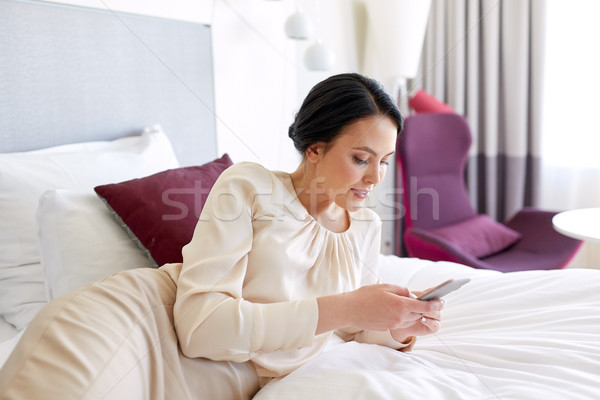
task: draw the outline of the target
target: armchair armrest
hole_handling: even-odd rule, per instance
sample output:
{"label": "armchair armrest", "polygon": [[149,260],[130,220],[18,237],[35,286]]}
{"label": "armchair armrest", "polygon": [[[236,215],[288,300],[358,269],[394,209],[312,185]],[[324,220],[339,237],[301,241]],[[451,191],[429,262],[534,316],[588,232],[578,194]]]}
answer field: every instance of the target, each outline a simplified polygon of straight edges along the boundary
{"label": "armchair armrest", "polygon": [[565,262],[575,253],[582,243],[582,241],[565,236],[555,230],[552,224],[552,218],[557,212],[541,210],[531,207],[527,207],[520,211],[505,223],[506,226],[522,234],[522,240],[515,245],[516,248],[535,253],[554,254],[558,257],[568,255],[564,262]]}

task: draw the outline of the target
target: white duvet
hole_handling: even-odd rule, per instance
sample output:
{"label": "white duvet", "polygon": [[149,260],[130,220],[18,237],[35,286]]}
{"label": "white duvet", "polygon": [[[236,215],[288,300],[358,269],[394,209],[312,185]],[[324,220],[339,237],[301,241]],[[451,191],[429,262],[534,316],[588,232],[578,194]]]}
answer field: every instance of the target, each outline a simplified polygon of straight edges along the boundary
{"label": "white duvet", "polygon": [[[403,353],[379,346],[354,343],[332,342],[327,351],[283,379],[269,383],[255,396],[255,400],[308,399],[313,400],[328,399],[445,399],[477,400],[490,399],[510,400],[600,399],[600,271],[577,269],[507,273],[471,269],[457,264],[384,256],[381,261],[380,272],[383,280],[417,290],[433,286],[450,278],[471,277],[472,281],[456,292],[447,295],[441,330],[437,334],[420,338],[411,353]],[[0,365],[17,340],[0,343]],[[194,392],[199,399],[210,398],[200,385]],[[131,390],[136,394],[142,382]]]}
{"label": "white duvet", "polygon": [[383,347],[352,342],[332,344],[329,350],[281,380],[269,383],[254,398],[258,400],[293,399],[462,399],[541,400],[564,399],[600,399],[600,271],[577,269],[509,273],[475,270],[452,263],[424,261],[387,256],[382,258],[381,275],[385,281],[400,284],[415,290],[433,286],[451,277],[471,277],[472,281],[458,291],[447,296],[441,329],[437,334],[419,338],[412,353],[401,353]]}

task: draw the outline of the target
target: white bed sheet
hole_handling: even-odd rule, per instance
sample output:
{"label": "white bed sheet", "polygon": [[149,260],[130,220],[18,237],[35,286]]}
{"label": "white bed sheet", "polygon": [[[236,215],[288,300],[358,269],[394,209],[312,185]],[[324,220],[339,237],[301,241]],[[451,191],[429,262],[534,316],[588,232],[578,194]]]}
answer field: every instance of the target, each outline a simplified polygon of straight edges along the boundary
{"label": "white bed sheet", "polygon": [[382,347],[351,342],[338,344],[283,379],[269,383],[255,396],[256,400],[287,399],[309,399],[313,400],[337,398],[350,399],[512,399],[599,399],[600,358],[600,270],[531,271],[503,274],[492,271],[475,270],[457,264],[407,259],[387,256],[382,258],[381,273],[383,280],[418,289],[430,287],[451,277],[472,277],[472,282],[448,296],[441,329],[437,334],[419,338],[412,353],[403,353]]}

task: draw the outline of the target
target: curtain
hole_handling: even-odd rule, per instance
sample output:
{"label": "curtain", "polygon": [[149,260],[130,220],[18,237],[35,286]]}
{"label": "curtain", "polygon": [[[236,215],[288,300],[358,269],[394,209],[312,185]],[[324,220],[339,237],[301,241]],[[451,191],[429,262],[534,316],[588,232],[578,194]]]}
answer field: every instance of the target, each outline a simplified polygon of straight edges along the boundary
{"label": "curtain", "polygon": [[545,30],[545,0],[433,0],[423,51],[419,73],[409,84],[409,92],[421,88],[449,105],[468,119],[473,134],[473,144],[470,151],[466,177],[472,204],[478,212],[485,213],[498,220],[506,220],[524,206],[539,205],[541,107]]}

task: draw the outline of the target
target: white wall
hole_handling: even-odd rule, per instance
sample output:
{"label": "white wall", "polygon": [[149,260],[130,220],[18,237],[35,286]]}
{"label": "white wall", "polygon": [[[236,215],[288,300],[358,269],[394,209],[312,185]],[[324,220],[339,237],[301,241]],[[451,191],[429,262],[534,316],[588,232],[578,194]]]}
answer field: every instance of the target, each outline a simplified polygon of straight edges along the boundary
{"label": "white wall", "polygon": [[285,37],[283,26],[286,17],[293,12],[293,3],[281,1],[251,0],[224,0],[216,2],[212,24],[218,137],[219,150],[228,152],[234,161],[246,160],[259,162],[269,168],[291,171],[297,166],[298,157],[291,140],[287,137],[287,130],[293,119],[294,111],[297,107],[297,83],[298,68],[296,60],[296,42]]}

